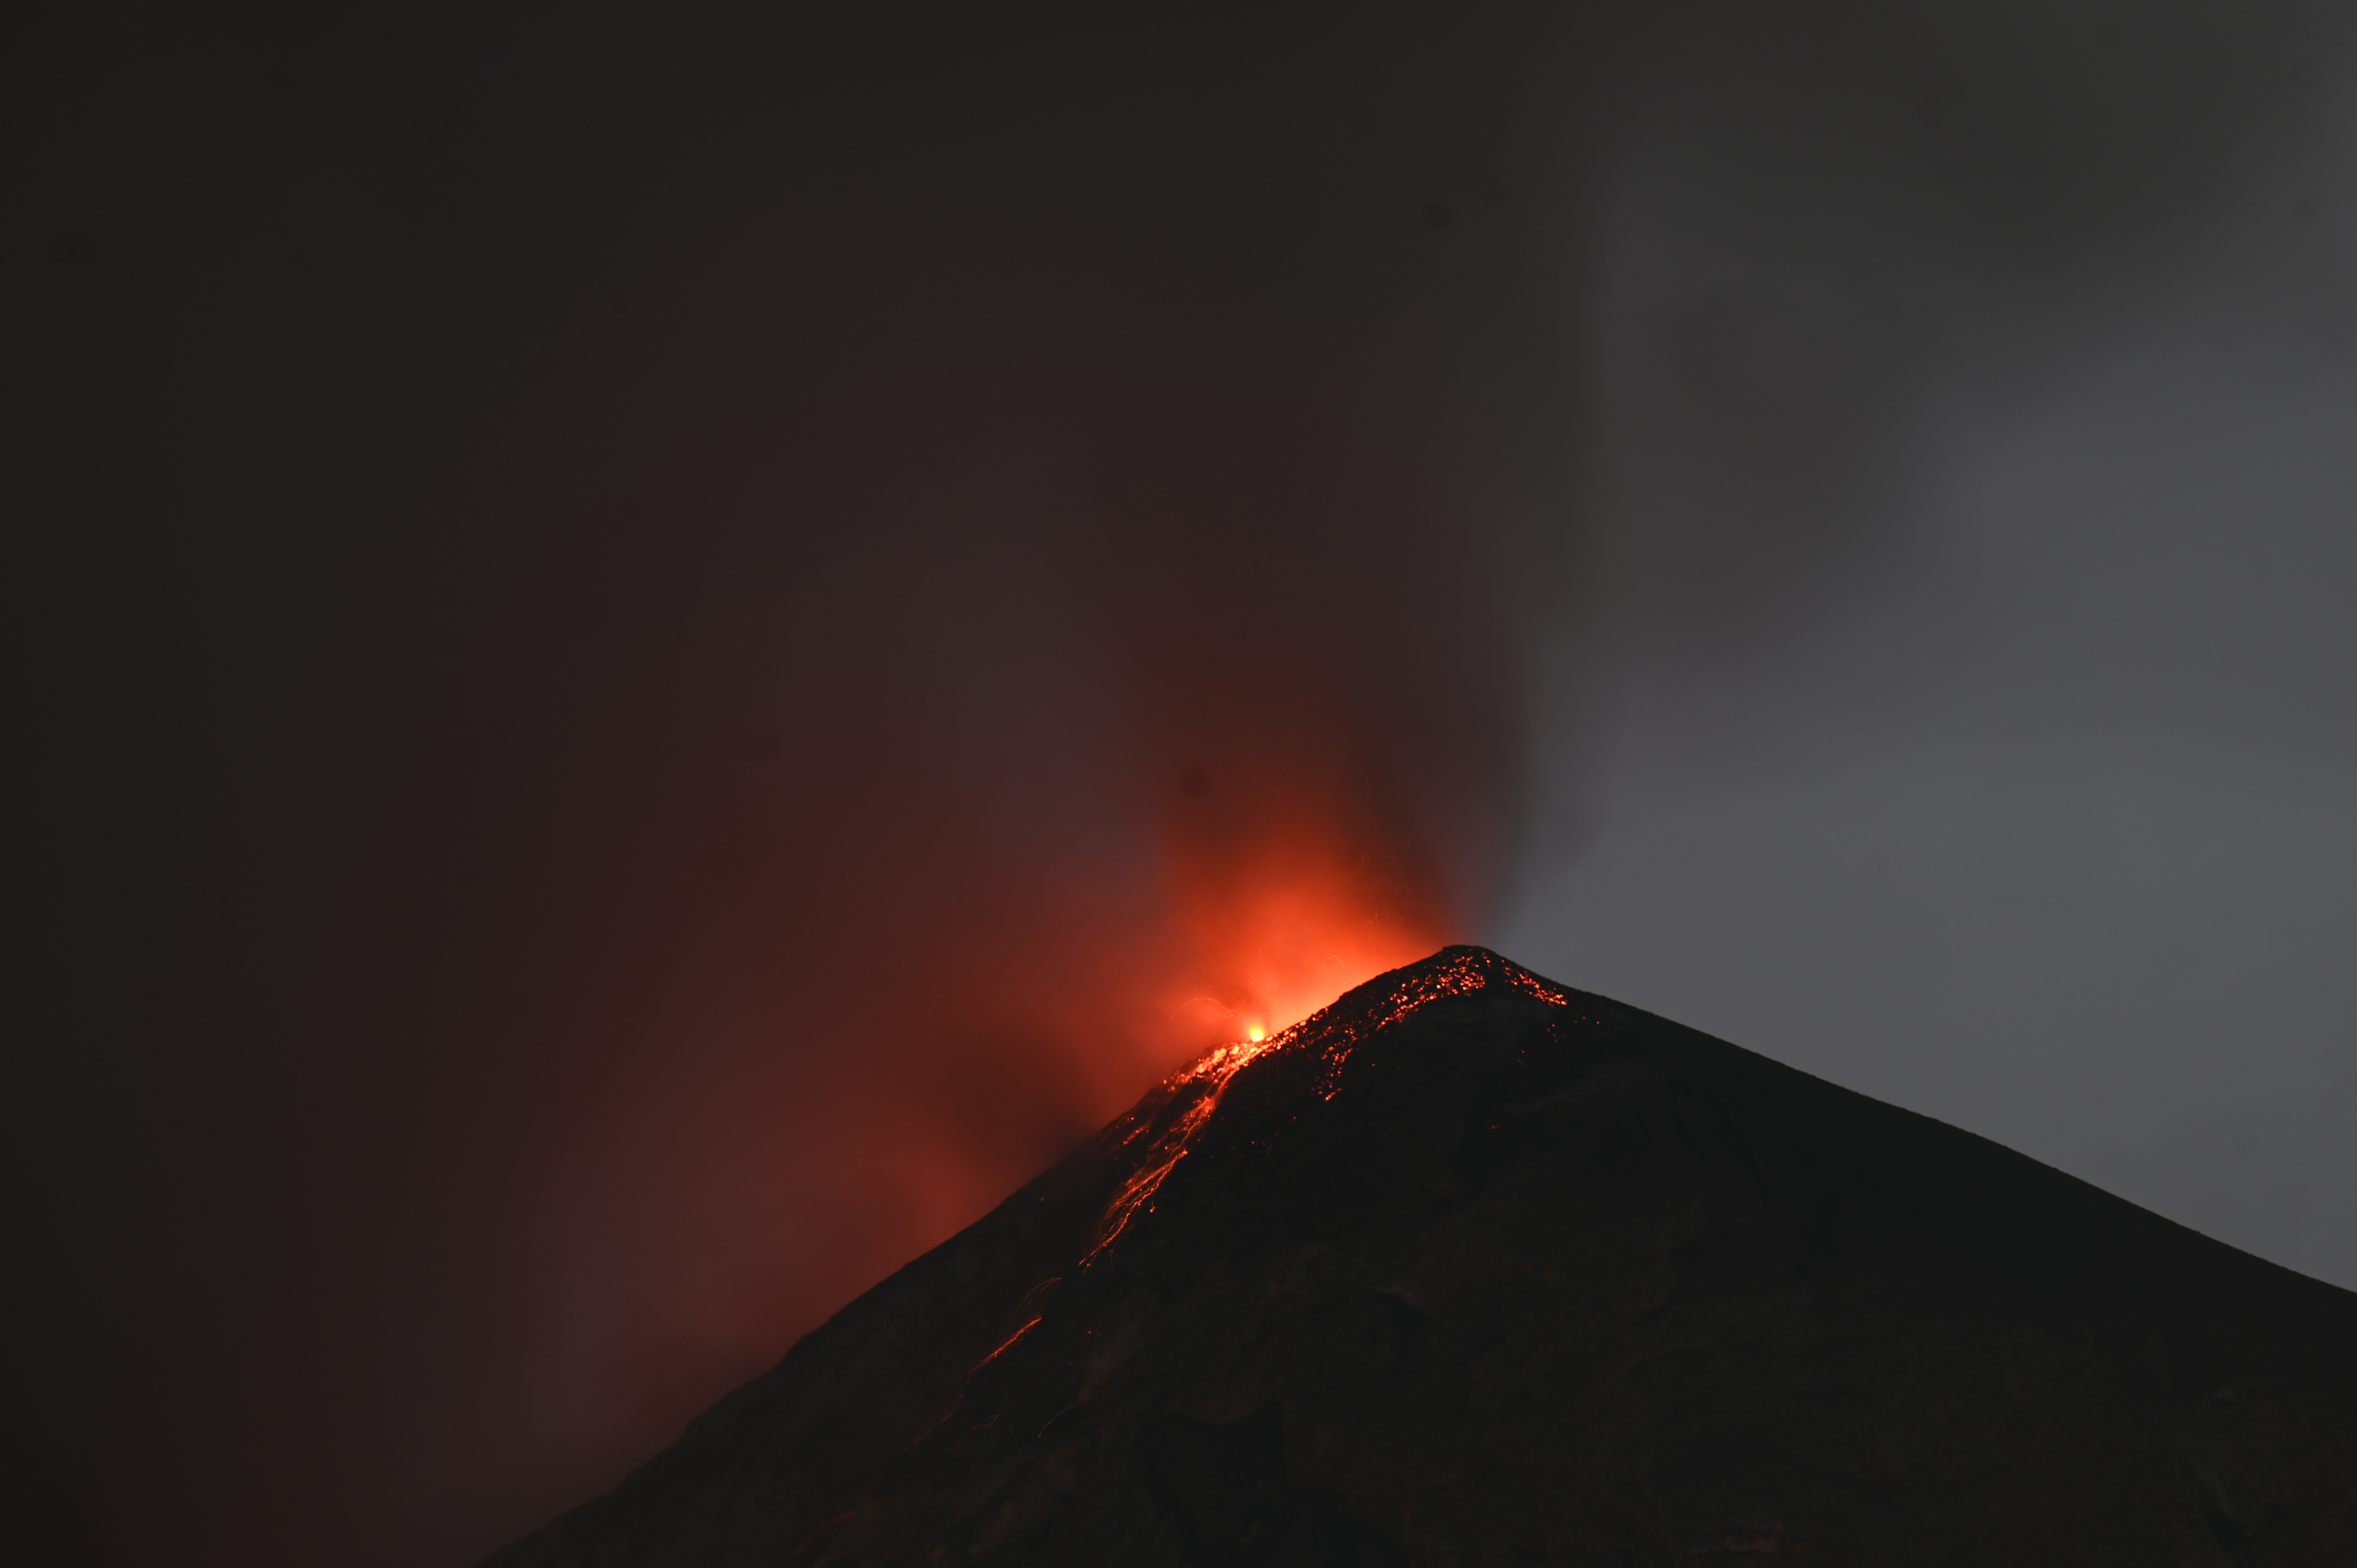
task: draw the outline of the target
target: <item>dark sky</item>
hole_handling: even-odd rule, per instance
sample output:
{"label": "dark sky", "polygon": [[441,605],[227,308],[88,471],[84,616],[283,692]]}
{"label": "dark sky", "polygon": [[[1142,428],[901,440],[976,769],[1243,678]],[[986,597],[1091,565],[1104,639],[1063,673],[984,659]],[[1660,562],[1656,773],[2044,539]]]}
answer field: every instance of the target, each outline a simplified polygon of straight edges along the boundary
{"label": "dark sky", "polygon": [[2357,27],[2342,5],[1726,4],[960,8],[37,8],[5,33],[6,456],[25,983],[8,1066],[13,1486],[44,1563],[463,1563],[608,1483],[861,1288],[966,1221],[1195,1049],[1458,937],[1997,1139],[2293,1268],[2355,1286],[2357,931]]}

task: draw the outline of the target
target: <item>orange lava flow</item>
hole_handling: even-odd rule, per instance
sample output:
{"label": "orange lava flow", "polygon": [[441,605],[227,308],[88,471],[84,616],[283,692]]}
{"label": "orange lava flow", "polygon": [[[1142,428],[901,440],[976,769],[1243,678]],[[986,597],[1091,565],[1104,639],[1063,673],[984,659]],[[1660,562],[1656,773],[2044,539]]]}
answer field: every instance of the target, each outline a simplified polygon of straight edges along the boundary
{"label": "orange lava flow", "polygon": [[[1168,1083],[1175,1093],[1193,1092],[1192,1101],[1154,1141],[1100,1221],[1095,1240],[1082,1262],[1091,1264],[1116,1240],[1136,1214],[1150,1208],[1155,1194],[1189,1150],[1193,1134],[1214,1112],[1226,1084],[1246,1063],[1283,1044],[1286,1035],[1220,1047],[1182,1070]],[[1154,1125],[1151,1118],[1140,1120],[1122,1141],[1126,1145]]]}
{"label": "orange lava flow", "polygon": [[[1248,1064],[1274,1052],[1300,1050],[1314,1054],[1319,1063],[1317,1093],[1330,1101],[1352,1050],[1361,1040],[1438,1000],[1469,993],[1500,983],[1556,1007],[1568,1005],[1569,994],[1487,951],[1458,948],[1442,961],[1404,977],[1387,997],[1325,1008],[1274,1035],[1218,1047],[1171,1076],[1162,1087],[1172,1097],[1188,1099],[1184,1109],[1150,1139],[1129,1176],[1101,1219],[1082,1267],[1092,1264],[1117,1241],[1138,1214],[1152,1211],[1154,1197],[1191,1148],[1194,1136],[1214,1113],[1230,1081]],[[1139,1114],[1120,1138],[1125,1149],[1160,1124],[1165,1102]]]}

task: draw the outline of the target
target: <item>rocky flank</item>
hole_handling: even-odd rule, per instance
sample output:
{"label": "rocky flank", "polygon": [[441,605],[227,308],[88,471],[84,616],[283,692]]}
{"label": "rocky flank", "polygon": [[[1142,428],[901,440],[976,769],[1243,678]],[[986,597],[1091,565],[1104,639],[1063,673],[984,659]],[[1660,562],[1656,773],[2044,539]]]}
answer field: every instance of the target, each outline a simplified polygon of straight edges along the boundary
{"label": "rocky flank", "polygon": [[989,1216],[862,1296],[614,1490],[496,1556],[496,1568],[686,1565],[1644,1564],[1779,1557],[1819,1565],[2357,1565],[2357,1297],[2240,1253],[1977,1137],[1846,1091],[1663,1020],[1545,982],[1483,950],[1456,947],[1372,983],[1275,1039],[1204,1058]]}

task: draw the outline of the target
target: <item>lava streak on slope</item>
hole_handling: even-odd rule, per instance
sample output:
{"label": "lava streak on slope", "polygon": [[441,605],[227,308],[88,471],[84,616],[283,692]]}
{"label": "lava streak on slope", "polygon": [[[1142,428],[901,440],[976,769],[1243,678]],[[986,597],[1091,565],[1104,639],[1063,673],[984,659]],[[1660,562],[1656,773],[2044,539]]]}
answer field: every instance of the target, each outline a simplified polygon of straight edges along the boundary
{"label": "lava streak on slope", "polygon": [[617,1490],[494,1558],[493,1568],[733,1563],[1049,1568],[1102,1563],[1681,1563],[1759,1552],[1823,1563],[2237,1563],[2341,1568],[2357,1541],[2357,1296],[2264,1264],[1997,1146],[1596,996],[1564,991],[1481,950],[1455,948],[1370,983],[1275,1037],[1213,1051],[979,1222],[859,1299]]}
{"label": "lava streak on slope", "polygon": [[1568,1005],[1570,993],[1480,948],[1454,946],[1428,961],[1400,972],[1395,986],[1373,999],[1349,995],[1275,1036],[1218,1047],[1169,1078],[1144,1103],[1114,1123],[1106,1135],[1116,1149],[1136,1149],[1127,1159],[1131,1171],[1105,1212],[1082,1264],[1092,1263],[1116,1241],[1136,1215],[1151,1211],[1154,1196],[1188,1152],[1194,1134],[1213,1115],[1231,1079],[1254,1061],[1284,1053],[1308,1058],[1317,1063],[1317,1094],[1331,1100],[1352,1048],[1362,1039],[1444,998],[1467,994],[1495,983],[1512,987],[1556,1006]]}

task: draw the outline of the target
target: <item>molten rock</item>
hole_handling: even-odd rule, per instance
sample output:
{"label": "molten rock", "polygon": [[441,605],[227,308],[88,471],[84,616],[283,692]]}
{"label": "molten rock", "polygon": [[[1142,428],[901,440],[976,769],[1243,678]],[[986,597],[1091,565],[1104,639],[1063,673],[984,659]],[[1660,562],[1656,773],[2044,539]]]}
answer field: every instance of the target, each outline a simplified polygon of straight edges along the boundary
{"label": "molten rock", "polygon": [[2357,1564],[2357,1296],[2266,1264],[1970,1134],[1858,1096],[1663,1020],[1548,983],[1480,949],[1456,948],[1372,983],[1269,1042],[1229,1047],[1191,1067],[982,1221],[867,1293],[616,1489],[494,1558],[497,1568],[547,1564],[1637,1564],[1764,1555],[1825,1564]]}

